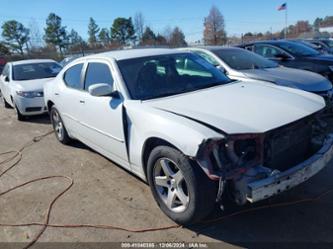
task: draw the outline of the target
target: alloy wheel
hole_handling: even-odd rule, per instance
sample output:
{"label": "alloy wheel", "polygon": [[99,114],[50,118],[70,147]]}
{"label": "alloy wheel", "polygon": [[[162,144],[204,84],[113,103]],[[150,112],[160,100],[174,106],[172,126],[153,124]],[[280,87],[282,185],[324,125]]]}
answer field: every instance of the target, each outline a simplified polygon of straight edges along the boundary
{"label": "alloy wheel", "polygon": [[55,132],[59,140],[61,140],[63,138],[64,134],[64,127],[60,117],[58,113],[59,112],[53,111],[52,114],[52,121]]}
{"label": "alloy wheel", "polygon": [[190,200],[187,184],[184,178],[183,174],[179,168],[176,163],[167,158],[161,158],[155,163],[154,168],[154,184],[157,192],[159,196],[170,210],[177,213],[182,212],[187,208]]}

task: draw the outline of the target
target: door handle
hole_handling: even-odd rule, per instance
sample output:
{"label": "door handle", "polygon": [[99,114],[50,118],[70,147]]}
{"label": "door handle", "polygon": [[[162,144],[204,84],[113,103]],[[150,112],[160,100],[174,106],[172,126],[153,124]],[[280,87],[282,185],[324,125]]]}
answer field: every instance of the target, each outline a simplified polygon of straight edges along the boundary
{"label": "door handle", "polygon": [[84,100],[80,100],[80,103],[83,104],[86,102]]}
{"label": "door handle", "polygon": [[54,93],[54,95],[59,96],[59,93]]}

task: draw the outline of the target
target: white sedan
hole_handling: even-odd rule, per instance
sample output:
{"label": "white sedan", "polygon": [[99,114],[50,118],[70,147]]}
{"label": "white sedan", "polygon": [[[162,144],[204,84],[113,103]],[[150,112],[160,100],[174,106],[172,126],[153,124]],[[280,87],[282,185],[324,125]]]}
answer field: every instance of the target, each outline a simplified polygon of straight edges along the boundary
{"label": "white sedan", "polygon": [[16,111],[18,120],[24,120],[26,116],[37,115],[47,112],[47,108],[44,104],[43,95],[43,87],[45,83],[56,76],[62,68],[58,63],[53,60],[35,60],[25,60],[14,62],[10,62],[6,64],[0,77],[0,95],[6,108],[12,107]]}
{"label": "white sedan", "polygon": [[[78,59],[66,66],[59,74],[54,81],[47,84],[44,89],[46,102],[57,139],[64,144],[69,143],[71,139],[77,139],[136,175],[148,182],[155,200],[165,214],[178,223],[187,224],[201,220],[210,213],[217,202],[223,202],[225,194],[241,205],[247,202],[256,202],[284,191],[303,182],[321,170],[333,156],[332,137],[324,133],[318,120],[325,103],[322,97],[303,91],[260,82],[232,81],[212,65],[195,54],[168,49],[139,49],[118,51],[94,55]],[[186,66],[191,65],[191,71]]]}

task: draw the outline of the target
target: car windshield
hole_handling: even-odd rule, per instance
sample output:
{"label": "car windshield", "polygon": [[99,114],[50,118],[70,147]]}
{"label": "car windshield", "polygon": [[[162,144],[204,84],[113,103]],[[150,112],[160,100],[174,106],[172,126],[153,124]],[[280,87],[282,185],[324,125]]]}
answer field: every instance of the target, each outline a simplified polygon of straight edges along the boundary
{"label": "car windshield", "polygon": [[319,52],[314,49],[310,47],[299,43],[290,42],[287,42],[283,43],[279,43],[279,47],[280,47],[293,55],[298,56],[302,56],[300,57],[307,56],[315,56],[320,54]]}
{"label": "car windshield", "polygon": [[238,49],[222,49],[218,50],[212,51],[220,58],[230,67],[236,70],[262,69],[267,68],[274,68],[278,67],[278,64],[263,57],[254,53],[250,52],[246,50]]}
{"label": "car windshield", "polygon": [[62,69],[60,65],[56,63],[52,62],[45,62],[43,63],[38,63],[24,64],[14,65],[13,68],[13,80],[21,81],[24,80],[30,80],[55,77],[60,71]]}
{"label": "car windshield", "polygon": [[188,53],[181,53],[179,54],[170,54],[122,60],[118,61],[118,65],[119,67],[132,99],[141,100],[145,100],[168,96],[189,92],[229,83],[231,80],[220,71],[201,57],[197,55]]}

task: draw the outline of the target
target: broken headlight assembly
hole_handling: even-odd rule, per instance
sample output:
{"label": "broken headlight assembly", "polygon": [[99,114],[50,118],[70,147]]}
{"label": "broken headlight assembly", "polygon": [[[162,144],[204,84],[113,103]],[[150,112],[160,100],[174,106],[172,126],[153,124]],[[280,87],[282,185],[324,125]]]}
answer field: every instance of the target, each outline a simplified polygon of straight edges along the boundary
{"label": "broken headlight assembly", "polygon": [[224,139],[208,139],[200,146],[197,157],[197,161],[211,179],[216,180],[222,177],[224,179],[232,178],[236,174],[245,172],[248,168],[256,165],[262,162],[262,149],[263,140],[261,136],[256,134],[242,134],[238,135],[230,136]]}

